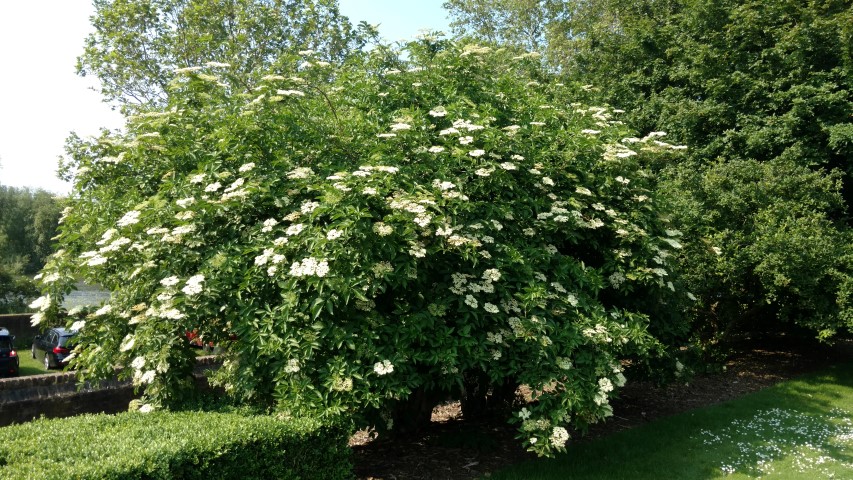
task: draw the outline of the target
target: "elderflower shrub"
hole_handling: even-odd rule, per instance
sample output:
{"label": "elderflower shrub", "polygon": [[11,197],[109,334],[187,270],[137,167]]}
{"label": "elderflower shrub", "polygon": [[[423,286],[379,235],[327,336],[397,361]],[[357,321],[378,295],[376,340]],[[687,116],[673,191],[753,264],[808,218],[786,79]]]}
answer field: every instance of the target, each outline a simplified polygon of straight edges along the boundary
{"label": "elderflower shrub", "polygon": [[[579,88],[554,82],[532,55],[426,39],[406,45],[407,56],[383,47],[335,71],[305,66],[306,58],[293,55],[294,70],[266,75],[260,89],[247,94],[203,69],[175,74],[168,108],[129,118],[127,133],[110,133],[92,141],[74,141],[70,146],[76,171],[74,201],[58,239],[63,251],[52,258],[47,270],[77,274],[112,291],[109,311],[86,317],[76,361],[83,376],[110,376],[116,364],[142,388],[150,409],[167,408],[183,396],[195,360],[184,336],[190,329],[221,347],[224,364],[213,379],[236,398],[274,407],[286,415],[313,414],[369,418],[361,414],[389,410],[415,390],[453,391],[467,372],[484,372],[495,384],[507,379],[529,385],[538,401],[514,416],[523,444],[542,455],[564,449],[570,427],[582,427],[611,415],[609,400],[624,382],[620,360],[642,357],[661,346],[648,330],[652,319],[630,299],[639,292],[659,303],[679,294],[668,261],[680,245],[677,232],[668,231],[638,159],[664,148],[648,138],[631,139],[612,108],[577,104]],[[57,299],[69,286],[58,283],[44,286]]]}

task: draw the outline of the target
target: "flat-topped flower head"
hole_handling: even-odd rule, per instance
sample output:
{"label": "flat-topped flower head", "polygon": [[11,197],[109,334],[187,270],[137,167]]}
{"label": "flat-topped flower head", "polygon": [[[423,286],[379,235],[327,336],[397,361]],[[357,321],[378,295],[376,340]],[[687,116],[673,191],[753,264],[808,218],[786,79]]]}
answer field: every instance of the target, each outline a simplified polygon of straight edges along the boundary
{"label": "flat-topped flower head", "polygon": [[394,372],[394,366],[388,359],[375,363],[373,369],[376,374],[382,376],[387,375]]}
{"label": "flat-topped flower head", "polygon": [[191,296],[197,295],[202,292],[202,285],[205,279],[204,275],[199,274],[193,276],[188,279],[185,285],[182,290],[186,295]]}

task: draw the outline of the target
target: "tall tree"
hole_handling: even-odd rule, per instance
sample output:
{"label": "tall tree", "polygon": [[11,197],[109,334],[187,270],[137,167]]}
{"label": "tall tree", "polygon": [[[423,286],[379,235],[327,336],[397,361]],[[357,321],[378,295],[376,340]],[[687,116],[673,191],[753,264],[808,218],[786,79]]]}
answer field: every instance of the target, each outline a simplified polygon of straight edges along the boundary
{"label": "tall tree", "polygon": [[[549,65],[559,70],[574,71],[578,66],[576,61],[577,52],[598,43],[598,38],[605,32],[619,31],[620,20],[620,0],[448,0],[443,5],[451,17],[451,27],[456,35],[463,35],[493,43],[518,47],[545,54]],[[645,0],[636,3],[649,3]]]}
{"label": "tall tree", "polygon": [[691,149],[686,162],[661,168],[661,187],[678,207],[678,220],[691,243],[682,256],[689,278],[704,301],[703,313],[718,333],[731,332],[733,322],[756,324],[762,319],[793,320],[827,337],[853,325],[851,302],[853,295],[853,253],[848,213],[853,197],[853,165],[848,161],[853,152],[853,48],[853,3],[848,0],[776,0],[772,1],[712,0],[648,0],[640,2],[617,0],[610,2],[611,11],[619,20],[616,28],[590,30],[597,41],[575,51],[575,73],[609,93],[607,100],[633,111],[625,118],[641,131],[662,130]]}
{"label": "tall tree", "polygon": [[13,313],[26,311],[29,300],[38,296],[38,289],[27,276],[35,273],[43,267],[51,251],[53,238],[56,232],[60,211],[59,203],[50,193],[40,190],[36,191],[4,186],[0,186],[0,313]]}
{"label": "tall tree", "polygon": [[26,312],[28,309],[27,305],[32,299],[38,296],[39,292],[35,284],[28,278],[14,274],[6,269],[3,265],[0,265],[0,314]]}
{"label": "tall tree", "polygon": [[442,6],[449,11],[452,18],[451,26],[455,33],[470,34],[495,43],[510,44],[532,50],[538,50],[545,47],[549,41],[550,26],[565,12],[564,2],[555,0],[448,0]]}
{"label": "tall tree", "polygon": [[369,27],[363,24],[354,30],[347,18],[339,13],[336,0],[94,0],[95,12],[92,21],[95,30],[87,39],[84,53],[78,58],[77,71],[82,76],[93,74],[100,80],[102,93],[106,99],[127,106],[165,103],[167,90],[175,69],[196,67],[211,62],[228,64],[233,87],[250,91],[257,81],[250,72],[274,68],[283,53],[291,49],[316,50],[325,61],[339,61],[363,47]]}
{"label": "tall tree", "polygon": [[52,194],[43,190],[35,190],[5,186],[0,186],[0,262],[12,273],[34,274],[43,267],[52,250],[52,240],[56,233],[61,208],[60,203]]}
{"label": "tall tree", "polygon": [[[690,147],[681,163],[654,165],[662,189],[678,207],[676,218],[688,241],[682,257],[695,291],[703,298],[703,314],[718,333],[730,331],[731,321],[762,318],[793,319],[829,337],[840,328],[853,326],[853,262],[849,211],[853,197],[853,117],[853,3],[848,0],[572,0],[565,3],[565,10],[543,21],[549,34],[546,57],[572,79],[580,79],[601,91],[600,101],[627,109],[625,120],[640,132],[663,131],[676,141]],[[489,38],[488,22],[499,18],[503,23],[493,30],[509,29],[527,17],[500,1],[458,0],[469,16],[463,23],[473,34]]]}

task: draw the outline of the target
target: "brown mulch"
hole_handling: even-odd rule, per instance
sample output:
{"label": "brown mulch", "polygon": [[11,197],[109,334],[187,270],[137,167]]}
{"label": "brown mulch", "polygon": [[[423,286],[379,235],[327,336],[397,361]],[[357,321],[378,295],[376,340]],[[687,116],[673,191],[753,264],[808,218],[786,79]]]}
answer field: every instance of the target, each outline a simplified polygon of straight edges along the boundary
{"label": "brown mulch", "polygon": [[[784,338],[759,343],[744,342],[727,362],[723,373],[693,376],[687,384],[681,383],[661,387],[645,382],[629,382],[620,392],[620,398],[613,401],[614,416],[605,423],[594,425],[585,437],[574,436],[572,442],[585,441],[646,423],[655,419],[696,408],[720,403],[767,387],[788,379],[845,361],[853,360],[853,342],[840,342],[833,346],[809,344]],[[522,449],[514,438],[515,428],[502,421],[484,422],[467,422],[463,419],[458,402],[439,406],[434,410],[430,427],[420,435],[404,439],[385,439],[361,432],[352,439],[356,475],[359,480],[379,480],[428,479],[467,480],[479,478],[512,464],[536,457]]]}

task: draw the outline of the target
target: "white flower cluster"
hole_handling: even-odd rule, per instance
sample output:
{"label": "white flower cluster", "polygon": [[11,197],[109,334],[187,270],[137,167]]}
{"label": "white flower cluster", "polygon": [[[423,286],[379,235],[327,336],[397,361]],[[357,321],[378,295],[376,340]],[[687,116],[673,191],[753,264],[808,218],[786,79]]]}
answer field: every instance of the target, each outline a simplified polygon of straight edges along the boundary
{"label": "white flower cluster", "polygon": [[486,340],[491,343],[500,344],[504,343],[503,342],[503,334],[501,333],[487,332],[486,336]]}
{"label": "white flower cluster", "polygon": [[550,441],[553,446],[557,448],[563,448],[570,437],[568,431],[563,427],[558,426],[553,428],[552,433],[550,437]]}
{"label": "white flower cluster", "polygon": [[288,236],[293,236],[297,235],[302,232],[304,228],[304,224],[293,224],[288,227],[284,233]]}
{"label": "white flower cluster", "polygon": [[299,371],[300,369],[300,364],[298,360],[299,359],[289,359],[287,364],[284,368],[285,373],[295,373]]}
{"label": "white flower cluster", "polygon": [[52,300],[50,294],[48,294],[38,298],[28,305],[33,309],[37,309],[41,311],[45,311],[51,306]]}
{"label": "white flower cluster", "polygon": [[426,255],[426,249],[424,245],[418,242],[412,242],[409,249],[408,253],[413,256],[417,258],[424,258]]}
{"label": "white flower cluster", "polygon": [[475,309],[478,307],[478,303],[476,299],[473,295],[467,294],[464,299],[464,303],[473,309]]}
{"label": "white flower cluster", "polygon": [[450,190],[456,187],[457,186],[453,183],[449,181],[442,181],[438,179],[434,179],[432,183],[433,187],[437,188],[443,191]]}
{"label": "white flower cluster", "polygon": [[511,317],[508,319],[508,323],[513,332],[516,337],[523,337],[527,335],[527,331],[519,317]]}
{"label": "white flower cluster", "polygon": [[143,372],[146,362],[145,358],[141,356],[135,357],[130,366],[134,369],[133,380],[134,387],[143,384],[148,384],[152,383],[156,375],[156,371],[151,369]]}
{"label": "white flower cluster", "polygon": [[139,222],[139,217],[141,214],[141,212],[136,210],[131,210],[125,214],[122,218],[118,220],[117,225],[119,227],[123,227],[135,224]]}
{"label": "white flower cluster", "polygon": [[498,269],[491,268],[493,269],[488,269],[484,271],[482,278],[489,281],[494,282],[499,281],[502,275]]}
{"label": "white flower cluster", "polygon": [[608,404],[608,393],[614,390],[614,386],[610,379],[603,377],[598,380],[599,389],[593,399],[596,404],[602,406]]}
{"label": "white flower cluster", "polygon": [[376,222],[373,226],[373,231],[380,236],[387,236],[393,233],[393,227],[389,226],[383,222]]}
{"label": "white flower cluster", "polygon": [[188,279],[185,285],[182,290],[185,294],[189,296],[193,296],[198,294],[202,292],[202,284],[205,279],[204,275],[199,274],[193,276]]}
{"label": "white flower cluster", "polygon": [[399,167],[377,165],[379,166],[365,165],[359,167],[359,170],[370,172],[373,171],[377,171],[386,173],[395,174],[399,172]]}
{"label": "white flower cluster", "polygon": [[31,316],[31,325],[35,327],[43,321],[45,313],[50,307],[53,301],[49,293],[38,298],[29,305],[29,307],[34,309],[38,309],[39,311]]}
{"label": "white flower cluster", "polygon": [[499,313],[500,311],[498,307],[492,303],[486,302],[483,307],[486,312],[491,313]]}
{"label": "white flower cluster", "polygon": [[382,376],[392,373],[394,370],[394,366],[388,359],[375,363],[373,369],[376,374]]}
{"label": "white flower cluster", "polygon": [[262,266],[266,264],[271,261],[275,265],[282,263],[285,259],[285,256],[281,254],[276,254],[273,249],[269,248],[268,249],[264,249],[263,254],[259,255],[254,258],[254,264],[257,266]]}
{"label": "white flower cluster", "polygon": [[127,334],[124,338],[120,346],[120,351],[125,352],[130,350],[134,347],[135,343],[135,338],[132,334]]}
{"label": "white flower cluster", "polygon": [[225,189],[221,199],[222,202],[225,202],[235,198],[242,198],[246,197],[250,193],[245,189],[240,187],[245,183],[245,179],[241,178],[237,178],[230,186]]}
{"label": "white flower cluster", "polygon": [[573,362],[569,359],[565,357],[557,357],[556,361],[557,365],[560,369],[566,370],[570,370],[573,366]]}
{"label": "white flower cluster", "polygon": [[261,229],[262,232],[269,232],[279,223],[276,219],[272,218],[269,218],[263,222],[263,226]]}
{"label": "white flower cluster", "polygon": [[625,276],[620,272],[615,272],[609,276],[608,279],[609,282],[614,289],[618,289],[626,280]]}
{"label": "white flower cluster", "polygon": [[430,116],[437,117],[442,117],[446,116],[448,112],[447,111],[444,106],[438,106],[428,112]]}
{"label": "white flower cluster", "polygon": [[330,269],[327,260],[318,261],[316,258],[308,257],[301,261],[294,261],[290,268],[290,275],[297,277],[311,276],[324,277],[328,274]]}
{"label": "white flower cluster", "polygon": [[313,170],[309,168],[305,167],[299,167],[287,173],[286,175],[288,179],[305,179],[309,177],[314,174]]}
{"label": "white flower cluster", "polygon": [[373,273],[376,278],[381,278],[388,274],[393,272],[393,267],[391,263],[386,261],[382,261],[377,263],[373,265],[372,270]]}
{"label": "white flower cluster", "polygon": [[601,324],[596,324],[595,327],[582,330],[582,334],[586,337],[594,340],[600,343],[608,343],[612,342],[612,338],[610,334],[605,326]]}
{"label": "white flower cluster", "polygon": [[320,205],[318,202],[305,200],[300,207],[300,212],[303,214],[308,214],[314,211]]}
{"label": "white flower cluster", "polygon": [[353,387],[353,382],[352,378],[344,378],[342,379],[336,379],[333,384],[332,389],[336,391],[342,391],[344,392],[351,391]]}
{"label": "white flower cluster", "polygon": [[[276,93],[277,95],[288,96],[297,96],[301,97],[305,96],[305,93],[301,91],[297,90],[291,90],[277,90]],[[302,65],[308,64],[310,67],[310,63],[306,62]]]}

